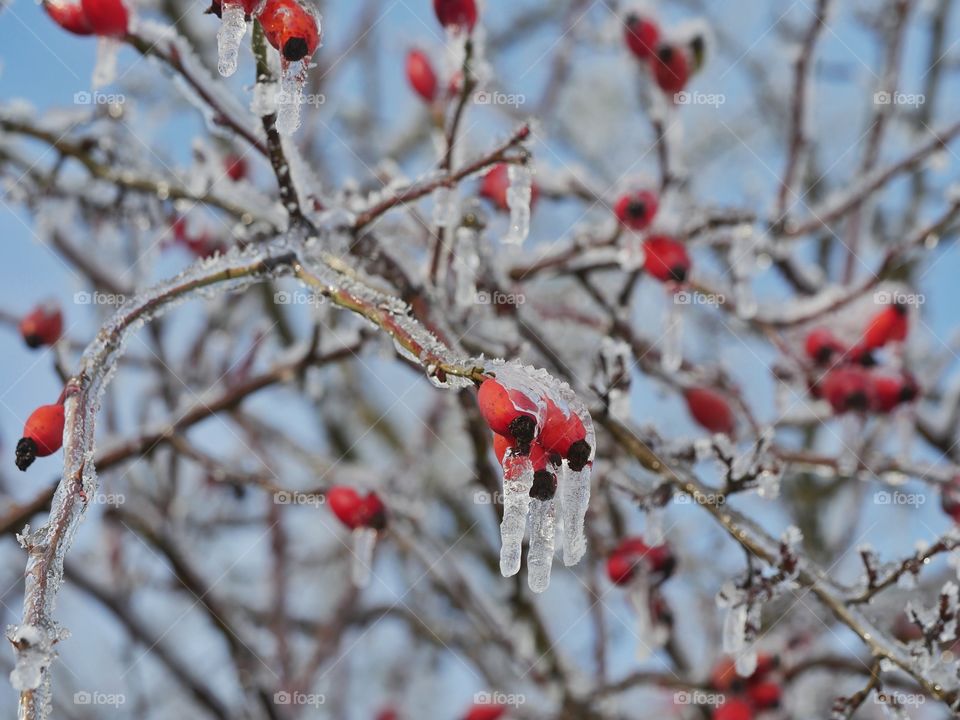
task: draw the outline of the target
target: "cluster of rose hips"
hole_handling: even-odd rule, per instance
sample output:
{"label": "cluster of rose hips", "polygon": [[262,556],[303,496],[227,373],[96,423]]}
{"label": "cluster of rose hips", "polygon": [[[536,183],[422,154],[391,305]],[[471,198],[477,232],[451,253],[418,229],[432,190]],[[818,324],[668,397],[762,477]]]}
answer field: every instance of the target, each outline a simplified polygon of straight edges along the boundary
{"label": "cluster of rose hips", "polygon": [[624,39],[629,50],[640,62],[648,66],[654,80],[659,88],[665,93],[672,95],[683,90],[692,75],[702,67],[705,45],[704,37],[697,35],[686,43],[664,41],[659,27],[653,19],[634,13],[629,13],[624,20]]}
{"label": "cluster of rose hips", "polygon": [[[661,282],[683,283],[688,277],[691,266],[691,260],[684,243],[668,235],[656,234],[645,238],[642,246],[644,254],[644,271]],[[622,194],[614,204],[614,212],[621,225],[631,231],[638,232],[646,230],[652,223],[659,207],[659,198],[654,192],[647,190],[639,190]]]}
{"label": "cluster of rose hips", "polygon": [[[478,403],[481,414],[493,434],[494,450],[502,466],[513,456],[529,457],[535,473],[530,496],[545,502],[554,496],[557,486],[556,469],[564,459],[572,471],[580,472],[589,462],[592,449],[586,440],[586,430],[582,421],[574,412],[566,413],[549,398],[530,398],[521,390],[507,388],[493,378],[487,378],[481,385],[478,392]],[[538,423],[538,403],[546,400],[546,412],[542,424]]]}
{"label": "cluster of rose hips", "polygon": [[[413,90],[427,103],[435,103],[439,85],[437,75],[428,56],[421,50],[413,49],[408,52],[406,67],[407,79]],[[475,0],[434,0],[433,5],[438,22],[445,28],[454,32],[471,33],[479,16]],[[459,92],[462,79],[458,74],[451,78],[447,88],[448,96],[453,96]]]}
{"label": "cluster of rose hips", "polygon": [[753,674],[746,678],[739,677],[736,671],[734,662],[728,659],[718,664],[711,675],[711,688],[725,696],[724,702],[713,711],[711,720],[753,720],[759,712],[776,708],[780,705],[782,692],[780,683],[776,679],[779,663],[777,658],[766,654],[760,654],[757,659],[757,666]]}
{"label": "cluster of rose hips", "polygon": [[333,486],[326,492],[326,501],[332,512],[344,526],[351,530],[362,528],[367,528],[380,531],[386,528],[387,522],[387,513],[385,505],[379,496],[373,490],[362,496],[355,488],[344,486]]}
{"label": "cluster of rose hips", "polygon": [[872,316],[858,341],[850,346],[843,343],[827,327],[814,327],[806,336],[804,349],[807,357],[820,371],[811,384],[811,394],[828,402],[836,413],[859,412],[888,413],[900,405],[914,400],[919,395],[919,388],[915,379],[907,372],[881,369],[877,365],[876,352],[888,345],[906,340],[909,325],[907,305],[894,302]]}

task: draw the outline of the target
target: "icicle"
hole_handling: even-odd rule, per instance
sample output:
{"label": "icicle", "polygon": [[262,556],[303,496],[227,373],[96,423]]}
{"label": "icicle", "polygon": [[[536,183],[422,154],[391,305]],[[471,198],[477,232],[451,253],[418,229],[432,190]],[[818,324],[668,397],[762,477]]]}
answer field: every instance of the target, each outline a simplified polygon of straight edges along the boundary
{"label": "icicle", "polygon": [[503,487],[503,517],[500,528],[501,532],[501,543],[500,564],[501,574],[505,577],[513,576],[518,572],[521,564],[522,543],[531,501],[529,494],[534,478],[533,467],[529,457],[511,456],[505,460]]}
{"label": "icicle", "polygon": [[756,240],[753,229],[750,225],[742,225],[734,230],[730,261],[734,282],[735,305],[738,316],[745,319],[753,318],[757,311],[757,304],[753,294],[751,283],[751,277],[756,266],[755,246]]}
{"label": "icicle", "polygon": [[477,235],[471,228],[461,227],[456,230],[454,256],[454,277],[455,285],[454,296],[457,306],[462,308],[469,307],[477,303],[477,296],[476,275],[480,264],[480,260],[477,250]]}
{"label": "icicle", "polygon": [[635,634],[638,641],[636,647],[636,660],[641,661],[646,659],[666,642],[668,635],[665,628],[657,622],[653,604],[654,600],[650,585],[650,579],[647,571],[639,570],[631,580],[627,590],[627,598],[634,611],[636,625]]}
{"label": "icicle", "polygon": [[549,585],[554,554],[556,523],[556,500],[552,499],[545,501],[531,500],[530,525],[530,541],[527,559],[528,585],[533,592],[540,593],[547,589]]}
{"label": "icicle", "polygon": [[99,37],[97,43],[96,60],[92,77],[92,88],[97,89],[109,85],[116,79],[117,71],[117,57],[121,42],[115,38]]}
{"label": "icicle", "polygon": [[371,528],[359,527],[352,531],[353,549],[353,555],[351,563],[351,579],[355,587],[362,588],[366,587],[370,581],[373,559],[373,553],[377,537],[377,531]]}
{"label": "icicle", "polygon": [[752,676],[756,670],[758,661],[757,651],[752,649],[745,650],[738,654],[735,660],[735,668],[738,675],[745,678]]}
{"label": "icicle", "polygon": [[722,635],[723,651],[729,655],[734,655],[742,650],[745,645],[747,616],[747,610],[746,605],[740,604],[730,607],[724,620]]}
{"label": "icicle", "polygon": [[529,234],[531,211],[530,205],[532,196],[532,172],[526,164],[509,164],[508,173],[509,184],[506,195],[507,202],[510,212],[510,230],[504,239],[505,243],[519,246],[523,244]]}
{"label": "icicle", "polygon": [[643,533],[644,542],[651,546],[655,546],[663,544],[665,540],[664,519],[665,511],[663,507],[655,507],[649,507],[646,511],[646,524]]}
{"label": "icicle", "polygon": [[909,464],[912,453],[913,443],[915,435],[915,419],[912,407],[908,406],[896,409],[894,417],[895,429],[898,442],[898,459],[903,464]]}
{"label": "icicle", "polygon": [[452,223],[454,219],[456,208],[456,201],[454,192],[452,188],[441,186],[434,191],[434,203],[432,217],[433,224],[438,228],[442,228],[446,227]]}
{"label": "icicle", "polygon": [[301,126],[301,108],[303,101],[302,91],[306,81],[306,67],[301,63],[289,63],[283,60],[280,84],[280,91],[277,101],[277,116],[276,125],[278,132],[282,135],[291,135]]}
{"label": "icicle", "polygon": [[236,72],[238,60],[239,48],[246,31],[245,11],[242,5],[238,4],[222,2],[222,21],[217,33],[218,53],[218,69],[220,74],[225,77],[231,76]]}
{"label": "icicle", "polygon": [[586,551],[586,541],[584,533],[585,516],[590,496],[590,481],[589,466],[579,473],[570,469],[564,458],[559,474],[558,486],[561,493],[561,500],[563,519],[564,563],[567,567],[578,563]]}
{"label": "icicle", "polygon": [[661,347],[661,367],[665,372],[673,373],[680,369],[682,362],[682,335],[683,307],[677,302],[676,293],[676,287],[669,283],[668,288],[668,302]]}
{"label": "icicle", "polygon": [[841,438],[842,448],[838,460],[838,471],[845,476],[853,476],[859,466],[859,458],[856,448],[858,448],[863,427],[863,418],[857,413],[847,413],[841,417]]}

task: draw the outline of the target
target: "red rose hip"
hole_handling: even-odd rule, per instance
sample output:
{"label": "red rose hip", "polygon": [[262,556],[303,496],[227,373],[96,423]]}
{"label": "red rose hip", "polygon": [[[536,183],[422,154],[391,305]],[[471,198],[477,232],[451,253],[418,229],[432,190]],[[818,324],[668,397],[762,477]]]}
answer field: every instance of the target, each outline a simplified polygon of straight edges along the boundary
{"label": "red rose hip", "polygon": [[671,237],[658,235],[649,237],[643,244],[644,254],[644,269],[651,275],[662,282],[674,281],[683,283],[687,278],[692,264],[684,244]]}
{"label": "red rose hip", "polygon": [[478,16],[475,0],[434,0],[433,4],[436,16],[441,25],[447,28],[455,28],[469,32],[473,30]]}
{"label": "red rose hip", "polygon": [[632,230],[639,231],[650,225],[658,209],[658,198],[654,193],[647,191],[639,191],[622,195],[615,204],[614,211],[619,221],[625,226]]}
{"label": "red rose hip", "polygon": [[406,73],[409,84],[418,95],[426,102],[430,103],[434,101],[437,95],[438,83],[437,77],[428,57],[421,50],[412,50],[407,54],[406,65]]}
{"label": "red rose hip", "polygon": [[272,46],[279,51],[284,59],[289,62],[296,62],[312,56],[319,45],[320,39],[316,16],[295,0],[267,0],[258,18],[264,31],[265,36]]}
{"label": "red rose hip", "polygon": [[61,448],[65,423],[64,406],[60,403],[37,407],[24,424],[23,436],[18,442],[16,448],[16,465],[22,471],[26,471],[37,457],[49,456]]}
{"label": "red rose hip", "polygon": [[659,48],[653,61],[654,78],[657,84],[665,93],[674,94],[683,90],[690,76],[690,64],[684,49],[678,46],[664,45]]}
{"label": "red rose hip", "polygon": [[121,37],[127,34],[129,19],[129,14],[122,0],[81,0],[82,10],[88,21],[93,33],[99,36],[108,37]]}
{"label": "red rose hip", "polygon": [[63,325],[62,311],[53,304],[42,304],[37,306],[21,319],[19,326],[20,333],[27,346],[31,348],[54,345],[62,335]]}
{"label": "red rose hip", "polygon": [[657,24],[646,18],[641,17],[635,13],[631,13],[624,20],[624,39],[629,50],[641,61],[647,61],[653,56],[659,43],[660,32]]}
{"label": "red rose hip", "polygon": [[700,387],[695,387],[684,390],[684,397],[691,415],[698,424],[713,433],[721,433],[732,435],[735,428],[735,420],[734,415],[725,397],[721,394],[708,388]]}
{"label": "red rose hip", "polygon": [[584,468],[589,461],[592,448],[586,441],[586,431],[582,421],[572,410],[565,414],[553,401],[547,399],[547,411],[543,427],[537,439],[537,443],[543,447],[546,452],[555,454],[567,460],[571,470],[578,472]]}
{"label": "red rose hip", "polygon": [[43,3],[43,8],[51,19],[64,29],[76,35],[89,35],[93,33],[93,29],[84,11],[80,2],[69,3],[62,0],[51,0]]}
{"label": "red rose hip", "polygon": [[529,446],[535,437],[537,426],[537,404],[518,390],[509,390],[492,378],[488,378],[481,385],[478,392],[478,405],[482,416],[489,427],[496,433],[513,439],[522,455],[529,452]]}

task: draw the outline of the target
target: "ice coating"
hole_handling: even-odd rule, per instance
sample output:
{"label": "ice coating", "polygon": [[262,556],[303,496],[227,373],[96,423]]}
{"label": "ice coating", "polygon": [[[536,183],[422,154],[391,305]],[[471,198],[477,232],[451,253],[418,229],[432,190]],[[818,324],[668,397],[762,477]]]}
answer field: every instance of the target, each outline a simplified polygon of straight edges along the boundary
{"label": "ice coating", "polygon": [[503,516],[500,528],[501,536],[500,569],[503,576],[508,577],[515,575],[520,570],[523,538],[526,526],[527,516],[531,502],[530,492],[534,479],[533,467],[528,456],[512,456],[505,458],[504,467],[503,494]]}
{"label": "ice coating", "polygon": [[117,75],[117,56],[119,51],[120,43],[117,39],[109,37],[100,37],[97,41],[96,59],[92,77],[92,88],[97,89],[113,83]]}
{"label": "ice coating", "polygon": [[531,503],[529,519],[530,523],[530,543],[527,557],[528,575],[528,585],[533,592],[542,593],[549,585],[555,547],[556,521],[556,507],[553,499],[545,501],[534,499]]}
{"label": "ice coating", "polygon": [[666,629],[658,623],[653,610],[653,597],[649,573],[645,571],[635,572],[627,589],[627,598],[634,611],[635,624],[635,634],[638,640],[635,653],[636,659],[641,661],[646,659],[655,651],[664,645],[669,635]]}
{"label": "ice coating", "polygon": [[289,63],[284,60],[280,78],[280,89],[277,99],[277,114],[276,125],[278,132],[282,135],[291,135],[301,126],[301,110],[303,103],[303,88],[306,83],[307,73],[305,64],[301,62]]}
{"label": "ice coating", "polygon": [[434,225],[439,228],[443,228],[447,227],[453,223],[456,209],[456,196],[454,191],[450,187],[442,186],[435,190],[433,195],[434,203],[432,213],[432,220]]}
{"label": "ice coating", "polygon": [[377,530],[372,528],[359,527],[352,530],[352,538],[351,579],[355,587],[364,588],[369,584],[372,572],[373,554],[377,537]]}
{"label": "ice coating", "polygon": [[509,184],[506,195],[507,204],[510,212],[510,229],[504,239],[505,243],[519,246],[523,244],[529,234],[531,213],[532,185],[532,173],[527,164],[509,164],[508,173]]}
{"label": "ice coating", "polygon": [[246,25],[244,8],[239,4],[223,2],[222,7],[222,21],[217,33],[218,55],[218,69],[220,74],[225,77],[230,77],[236,72],[240,45],[246,32]]}
{"label": "ice coating", "polygon": [[[590,480],[596,440],[592,419],[584,404],[567,384],[556,379],[544,370],[524,365],[517,361],[492,360],[484,364],[484,371],[494,375],[499,383],[509,390],[516,390],[533,405],[514,406],[519,410],[535,416],[538,434],[546,418],[547,400],[552,402],[567,416],[574,412],[585,428],[585,441],[590,447],[589,461],[580,472],[572,470],[565,458],[557,468],[558,481],[557,495],[542,504],[553,505],[553,527],[561,529],[564,563],[568,566],[576,564],[583,556],[586,550],[584,527],[590,496]],[[510,479],[511,473],[506,471],[504,481],[504,518],[508,499],[517,503],[510,508],[521,508],[523,512],[523,524],[519,525],[520,537],[516,537],[516,525],[509,525],[506,539],[501,529],[502,540],[521,543],[530,502],[522,503],[516,496],[517,486],[507,487],[515,479]],[[512,544],[510,550],[501,549],[501,571],[506,577],[519,571],[519,557],[514,558]],[[532,589],[534,584],[545,589],[548,583],[551,563],[543,563],[529,570],[538,577],[528,579]],[[542,517],[531,518],[532,531],[547,528]],[[530,554],[539,561],[539,553],[547,551],[545,546]],[[528,494],[533,481],[531,468],[529,480],[525,480]],[[509,563],[504,563],[504,553],[508,555]],[[537,507],[541,514],[548,511]]]}
{"label": "ice coating", "polygon": [[668,293],[666,314],[661,346],[661,367],[665,372],[672,373],[680,369],[683,361],[682,350],[683,322],[683,306],[679,303],[674,288],[668,286]]}
{"label": "ice coating", "polygon": [[465,308],[472,307],[477,301],[477,295],[476,276],[481,262],[477,251],[478,241],[477,234],[472,228],[462,227],[456,229],[455,238],[454,261],[453,271],[454,275],[454,298],[458,307]]}

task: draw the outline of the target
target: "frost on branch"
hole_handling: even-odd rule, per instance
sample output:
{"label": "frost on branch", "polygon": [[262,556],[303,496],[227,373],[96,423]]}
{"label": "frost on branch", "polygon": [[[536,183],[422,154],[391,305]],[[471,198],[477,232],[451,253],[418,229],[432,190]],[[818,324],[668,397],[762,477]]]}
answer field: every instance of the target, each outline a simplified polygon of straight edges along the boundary
{"label": "frost on branch", "polygon": [[518,246],[522,245],[528,236],[530,227],[532,190],[532,172],[527,163],[520,164],[510,164],[508,168],[509,183],[506,196],[508,206],[510,213],[510,226],[508,234],[504,238],[505,243]]}

